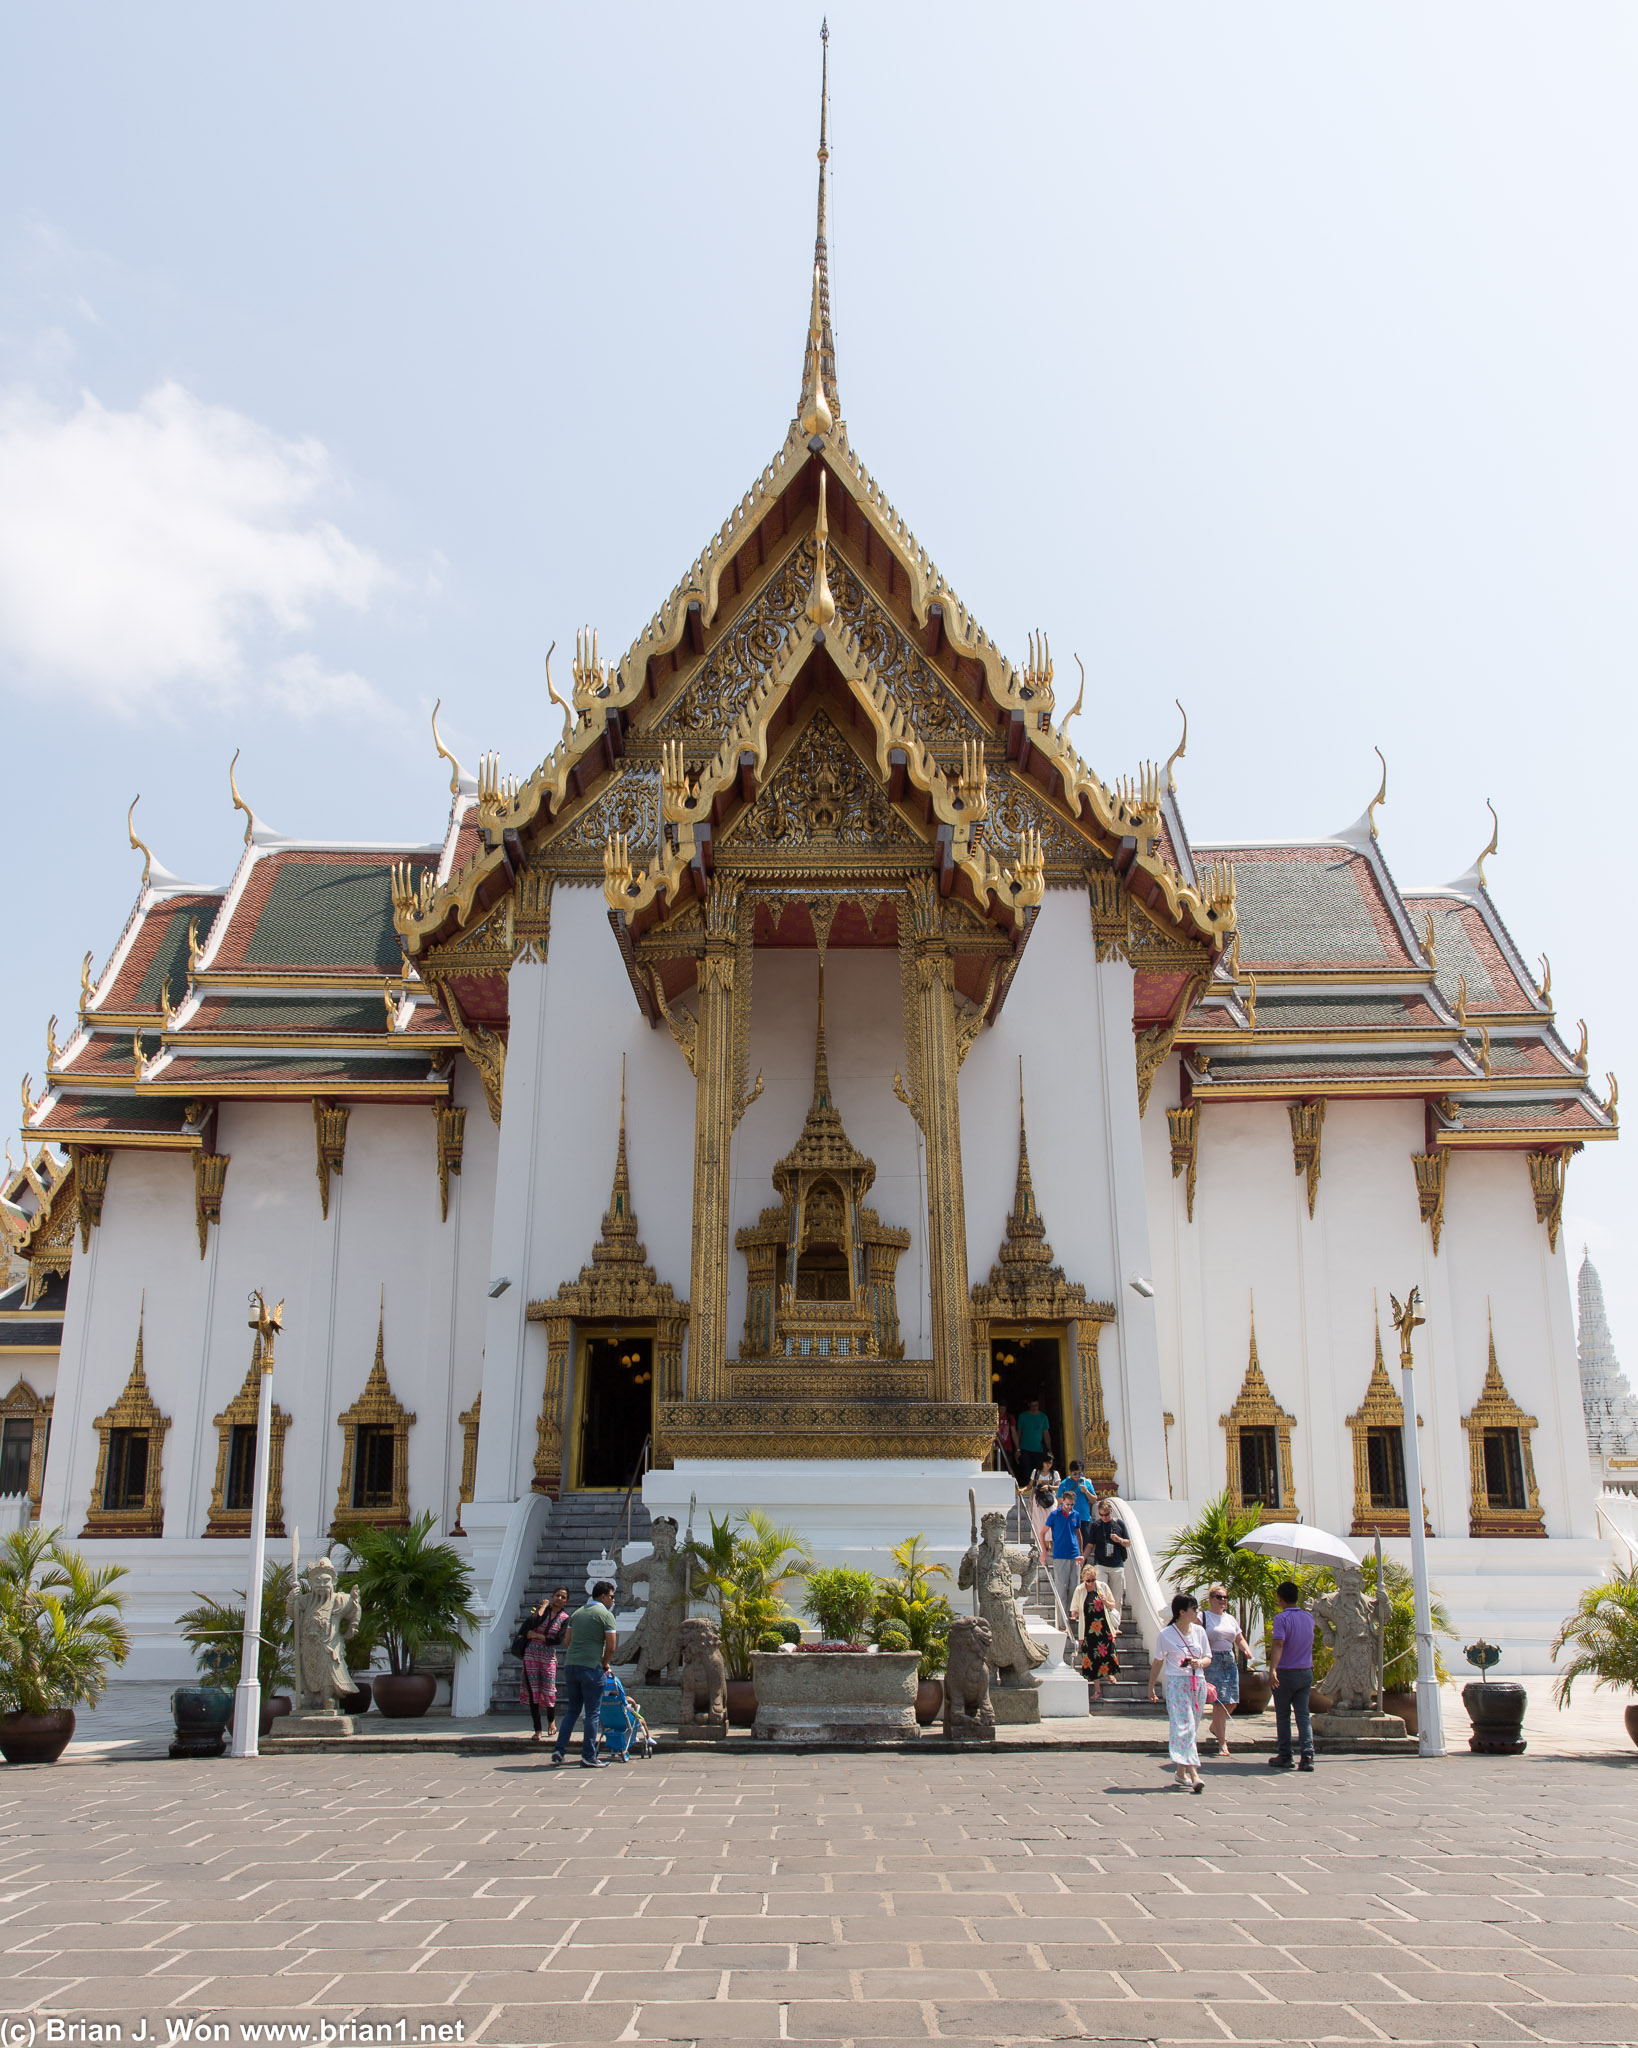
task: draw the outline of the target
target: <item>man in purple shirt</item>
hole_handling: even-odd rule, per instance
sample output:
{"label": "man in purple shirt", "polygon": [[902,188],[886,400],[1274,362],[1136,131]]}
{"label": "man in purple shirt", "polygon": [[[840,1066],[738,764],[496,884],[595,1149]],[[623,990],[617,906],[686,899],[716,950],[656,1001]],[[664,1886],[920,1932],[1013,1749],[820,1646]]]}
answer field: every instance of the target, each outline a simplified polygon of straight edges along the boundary
{"label": "man in purple shirt", "polygon": [[1269,1768],[1288,1770],[1293,1768],[1291,1720],[1295,1709],[1301,1771],[1310,1772],[1314,1769],[1314,1750],[1310,1712],[1315,1624],[1311,1615],[1299,1606],[1299,1587],[1288,1580],[1277,1587],[1279,1610],[1273,1623],[1273,1646],[1270,1664],[1276,1710],[1278,1754],[1268,1759]]}

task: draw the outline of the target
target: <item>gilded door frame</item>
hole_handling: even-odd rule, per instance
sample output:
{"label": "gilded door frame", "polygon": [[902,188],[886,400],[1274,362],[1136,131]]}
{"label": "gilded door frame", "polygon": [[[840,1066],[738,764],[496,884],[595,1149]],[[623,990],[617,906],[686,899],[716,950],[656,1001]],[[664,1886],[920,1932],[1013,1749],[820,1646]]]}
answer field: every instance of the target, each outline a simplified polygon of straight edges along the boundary
{"label": "gilded door frame", "polygon": [[646,1339],[651,1346],[649,1413],[650,1465],[654,1463],[654,1437],[657,1419],[657,1390],[659,1375],[659,1330],[655,1320],[603,1318],[591,1318],[573,1321],[570,1352],[571,1376],[567,1473],[563,1490],[577,1492],[624,1493],[624,1485],[586,1487],[582,1480],[582,1443],[587,1382],[584,1358],[588,1338],[617,1339],[621,1336]]}

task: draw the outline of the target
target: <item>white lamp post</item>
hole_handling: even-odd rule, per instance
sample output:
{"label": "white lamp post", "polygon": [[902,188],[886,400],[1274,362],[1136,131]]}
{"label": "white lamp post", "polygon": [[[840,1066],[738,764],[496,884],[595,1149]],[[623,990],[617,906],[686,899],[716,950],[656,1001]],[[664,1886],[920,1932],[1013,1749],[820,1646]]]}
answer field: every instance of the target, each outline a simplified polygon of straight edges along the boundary
{"label": "white lamp post", "polygon": [[259,1290],[249,1296],[249,1326],[257,1332],[257,1356],[261,1369],[251,1511],[251,1554],[239,1684],[236,1689],[231,1755],[253,1758],[259,1754],[259,1724],[261,1700],[259,1668],[272,1406],[272,1381],[275,1337],[282,1327],[282,1301],[269,1312]]}
{"label": "white lamp post", "polygon": [[1399,1332],[1402,1381],[1404,1458],[1409,1508],[1408,1520],[1412,1561],[1417,1663],[1417,1705],[1419,1755],[1440,1758],[1444,1753],[1440,1689],[1437,1681],[1428,1576],[1411,1337],[1413,1330],[1426,1320],[1419,1314],[1419,1288],[1412,1288],[1403,1306],[1390,1295],[1394,1322]]}

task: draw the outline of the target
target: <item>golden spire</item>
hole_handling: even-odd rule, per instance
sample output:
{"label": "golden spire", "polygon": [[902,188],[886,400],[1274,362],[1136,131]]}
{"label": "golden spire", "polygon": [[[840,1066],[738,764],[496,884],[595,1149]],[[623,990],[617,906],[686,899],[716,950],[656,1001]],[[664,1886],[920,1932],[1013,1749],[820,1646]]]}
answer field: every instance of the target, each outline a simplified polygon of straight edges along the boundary
{"label": "golden spire", "polygon": [[1028,1156],[1022,1055],[1019,1061],[1019,1153],[1014,1199],[1000,1253],[1002,1265],[1052,1265],[1052,1250],[1046,1239],[1044,1221],[1037,1206]]}
{"label": "golden spire", "polygon": [[828,160],[828,19],[821,28],[822,54],[821,112],[818,154],[819,171],[812,316],[804,358],[802,382],[801,420],[805,433],[827,432],[830,422],[821,427],[808,427],[807,414],[812,395],[817,392],[833,420],[841,415],[837,389],[835,347],[830,315],[827,236],[828,214],[827,170]]}
{"label": "golden spire", "polygon": [[1487,807],[1490,811],[1493,823],[1493,831],[1486,848],[1478,855],[1475,865],[1478,886],[1482,889],[1486,887],[1484,868],[1485,860],[1499,851],[1499,818],[1493,804],[1487,799]]}
{"label": "golden spire", "polygon": [[451,771],[449,788],[452,796],[459,794],[460,765],[454,754],[444,745],[439,734],[437,721],[438,713],[441,703],[441,698],[435,701],[431,716],[432,734],[436,751],[439,756],[449,762]]}
{"label": "golden spire", "polygon": [[236,749],[230,764],[230,790],[234,807],[244,812],[247,821],[244,836],[244,844],[250,845],[256,818],[249,805],[244,801],[237,788],[235,773],[236,764],[240,750]]}
{"label": "golden spire", "polygon": [[626,1063],[622,1055],[621,1098],[616,1160],[609,1204],[603,1219],[601,1235],[593,1250],[595,1264],[641,1261],[643,1253],[637,1239],[637,1224],[633,1208],[628,1166],[626,1124]]}
{"label": "golden spire", "polygon": [[134,833],[134,812],[137,804],[140,800],[140,794],[133,801],[128,813],[128,834],[132,850],[142,851],[144,858],[144,869],[139,886],[139,890],[148,886],[152,865],[151,849]]}
{"label": "golden spire", "polygon": [[818,1010],[813,1095],[810,1112],[832,1109],[824,1015],[824,976],[825,954],[821,947],[818,959]]}
{"label": "golden spire", "polygon": [[1366,814],[1372,838],[1379,837],[1375,816],[1376,810],[1385,803],[1387,798],[1387,762],[1380,748],[1373,748],[1382,766],[1382,773],[1379,791],[1369,805]]}
{"label": "golden spire", "polygon": [[837,608],[827,578],[828,522],[826,491],[827,470],[821,465],[819,477],[819,496],[816,526],[816,556],[814,576],[805,616],[822,631],[835,617]]}
{"label": "golden spire", "polygon": [[1175,795],[1176,791],[1175,777],[1173,772],[1176,762],[1185,757],[1187,740],[1187,714],[1180,700],[1174,700],[1182,718],[1182,734],[1178,745],[1167,759],[1164,769],[1167,793]]}

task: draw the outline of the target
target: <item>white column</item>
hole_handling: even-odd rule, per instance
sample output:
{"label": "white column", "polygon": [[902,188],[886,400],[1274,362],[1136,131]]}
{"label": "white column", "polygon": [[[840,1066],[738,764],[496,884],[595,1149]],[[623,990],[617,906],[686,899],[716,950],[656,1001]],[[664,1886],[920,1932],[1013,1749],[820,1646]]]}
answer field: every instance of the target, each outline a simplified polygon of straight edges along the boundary
{"label": "white column", "polygon": [[[1105,1404],[1120,1411],[1111,1421],[1121,1493],[1135,1502],[1167,1499],[1163,1409],[1155,1305],[1130,1288],[1133,1276],[1151,1279],[1148,1213],[1142,1159],[1133,1031],[1134,973],[1128,962],[1104,961],[1094,968],[1097,999],[1093,1022],[1102,1089],[1117,1318],[1105,1358]],[[1150,1115],[1164,1115],[1159,1102],[1152,1099]]]}
{"label": "white column", "polygon": [[[1290,1183],[1294,1206],[1302,1361],[1299,1427],[1293,1434],[1293,1463],[1297,1476],[1297,1499],[1304,1518],[1345,1535],[1352,1516],[1351,1437],[1339,1418],[1337,1404],[1337,1367],[1331,1311],[1324,1183],[1320,1182],[1314,1218],[1307,1216],[1307,1175],[1293,1173]],[[1343,1442],[1349,1443],[1349,1480],[1344,1490],[1340,1463]]]}

